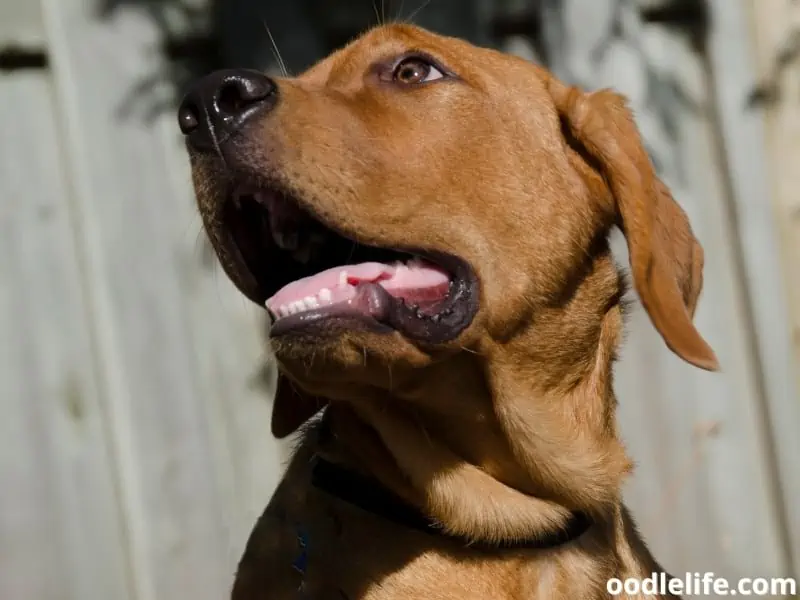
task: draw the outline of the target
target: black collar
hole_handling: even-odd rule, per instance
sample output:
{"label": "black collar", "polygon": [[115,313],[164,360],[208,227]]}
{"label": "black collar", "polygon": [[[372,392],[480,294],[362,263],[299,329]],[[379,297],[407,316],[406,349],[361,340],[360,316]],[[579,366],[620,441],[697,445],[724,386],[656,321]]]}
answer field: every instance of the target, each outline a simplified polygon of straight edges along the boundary
{"label": "black collar", "polygon": [[578,538],[593,524],[585,513],[574,512],[564,528],[533,539],[500,542],[496,544],[485,542],[471,542],[466,539],[446,534],[442,531],[441,526],[374,480],[358,473],[315,456],[312,471],[312,484],[322,491],[394,523],[430,534],[449,538],[461,545],[488,551],[502,549],[549,549],[565,544]]}

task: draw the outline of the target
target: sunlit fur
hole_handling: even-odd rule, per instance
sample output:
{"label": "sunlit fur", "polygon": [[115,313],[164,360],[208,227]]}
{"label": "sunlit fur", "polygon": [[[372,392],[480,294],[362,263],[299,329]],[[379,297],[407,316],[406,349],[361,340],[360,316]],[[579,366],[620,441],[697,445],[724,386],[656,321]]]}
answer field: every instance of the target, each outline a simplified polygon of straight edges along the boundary
{"label": "sunlit fur", "polygon": [[[227,155],[227,168],[270,177],[290,189],[316,217],[354,239],[379,246],[415,246],[453,253],[472,264],[480,281],[480,309],[472,325],[453,342],[427,348],[393,333],[341,332],[333,336],[293,334],[273,343],[285,383],[275,400],[273,430],[285,436],[327,402],[334,436],[323,443],[309,427],[274,499],[254,531],[238,572],[234,600],[295,599],[301,579],[308,597],[360,599],[605,599],[607,578],[645,576],[660,569],[645,548],[621,502],[622,485],[632,468],[617,432],[611,369],[622,334],[624,283],[605,239],[613,225],[623,228],[632,260],[632,282],[658,331],[676,354],[703,368],[715,369],[717,359],[690,322],[702,282],[703,256],[684,214],[655,175],[623,98],[606,90],[589,95],[559,83],[545,70],[520,59],[401,24],[376,28],[296,78],[278,80],[280,99],[274,110],[253,124]],[[401,529],[326,496],[309,485],[309,457],[316,452],[366,472],[441,522],[446,531],[482,541],[531,537],[561,527],[570,509],[586,510],[597,522],[579,541],[554,550],[487,554],[453,547],[447,540]],[[193,169],[199,205],[208,233],[229,275],[246,294],[256,284],[231,256],[219,232],[221,166],[213,158],[194,156]],[[376,69],[411,50],[425,51],[457,76],[418,87],[400,87],[376,77]],[[298,525],[309,531],[309,566],[304,576],[293,570]]]}

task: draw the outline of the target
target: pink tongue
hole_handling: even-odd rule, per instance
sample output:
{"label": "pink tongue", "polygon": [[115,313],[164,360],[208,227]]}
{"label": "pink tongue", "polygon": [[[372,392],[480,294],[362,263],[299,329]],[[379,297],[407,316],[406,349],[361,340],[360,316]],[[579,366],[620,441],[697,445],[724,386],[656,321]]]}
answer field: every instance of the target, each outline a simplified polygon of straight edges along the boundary
{"label": "pink tongue", "polygon": [[313,298],[321,306],[350,300],[355,294],[355,286],[361,283],[378,283],[394,296],[402,296],[405,291],[411,290],[418,292],[439,290],[449,285],[449,276],[444,271],[430,264],[415,262],[408,265],[400,264],[393,266],[380,263],[371,262],[332,268],[314,275],[295,281],[285,286],[266,302],[266,306],[275,312],[281,307]]}

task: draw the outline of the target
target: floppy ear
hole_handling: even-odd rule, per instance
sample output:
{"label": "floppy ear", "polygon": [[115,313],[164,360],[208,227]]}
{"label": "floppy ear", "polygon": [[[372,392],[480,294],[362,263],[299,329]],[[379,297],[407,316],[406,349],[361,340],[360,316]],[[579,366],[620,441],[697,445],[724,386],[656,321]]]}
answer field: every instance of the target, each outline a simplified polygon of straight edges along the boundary
{"label": "floppy ear", "polygon": [[608,90],[588,94],[553,79],[548,79],[548,87],[563,124],[599,170],[609,188],[613,205],[608,207],[626,238],[635,288],[653,324],[671,350],[689,363],[707,370],[717,370],[719,366],[714,352],[693,325],[692,318],[702,286],[703,251],[692,232],[686,215],[654,172],[654,168],[645,150],[638,130],[624,98]]}
{"label": "floppy ear", "polygon": [[273,405],[271,421],[271,430],[274,437],[281,439],[290,435],[328,404],[326,399],[310,395],[298,389],[284,375],[279,375]]}

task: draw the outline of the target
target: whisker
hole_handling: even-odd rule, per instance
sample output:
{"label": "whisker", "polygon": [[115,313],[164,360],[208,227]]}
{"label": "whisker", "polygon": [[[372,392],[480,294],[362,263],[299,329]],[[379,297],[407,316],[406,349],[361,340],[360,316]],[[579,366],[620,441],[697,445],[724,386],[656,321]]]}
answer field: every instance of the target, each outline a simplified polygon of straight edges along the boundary
{"label": "whisker", "polygon": [[227,161],[222,151],[216,131],[214,127],[209,127],[208,130],[210,134],[215,152],[220,159],[225,169],[228,170],[228,166]]}
{"label": "whisker", "polygon": [[424,9],[430,4],[432,0],[425,0],[420,6],[409,15],[408,20],[409,23],[413,23],[413,20],[418,16],[420,12]]}
{"label": "whisker", "polygon": [[352,261],[353,256],[359,244],[357,241],[353,241],[352,244],[351,248],[347,261],[348,263]]}
{"label": "whisker", "polygon": [[481,353],[475,350],[471,349],[468,348],[462,345],[463,346],[459,346],[461,350],[465,351],[466,352],[471,353],[478,356],[481,356]]}
{"label": "whisker", "polygon": [[273,51],[273,53],[278,64],[279,69],[284,77],[288,77],[289,75],[288,70],[274,38],[269,27],[266,22],[262,20],[264,26],[270,40]]}
{"label": "whisker", "polygon": [[380,13],[379,13],[377,4],[377,0],[373,0],[372,4],[376,19],[377,26],[378,25],[382,25]]}

